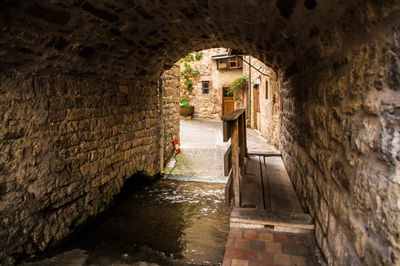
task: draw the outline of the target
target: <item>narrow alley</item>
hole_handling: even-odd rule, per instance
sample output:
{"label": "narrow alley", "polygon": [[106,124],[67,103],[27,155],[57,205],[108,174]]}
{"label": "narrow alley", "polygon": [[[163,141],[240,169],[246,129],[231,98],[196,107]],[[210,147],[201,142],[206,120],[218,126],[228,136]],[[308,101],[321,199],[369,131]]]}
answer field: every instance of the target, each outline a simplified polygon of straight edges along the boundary
{"label": "narrow alley", "polygon": [[[400,0],[374,1],[350,0],[285,0],[265,1],[243,0],[166,1],[78,0],[3,0],[0,6],[0,264],[11,266],[20,263],[58,264],[53,259],[63,263],[71,259],[76,265],[145,264],[171,265],[198,264],[251,265],[274,264],[306,264],[386,266],[400,263]],[[170,162],[179,141],[183,152]],[[274,151],[258,137],[258,132],[278,150]],[[245,128],[251,128],[246,139]]]}
{"label": "narrow alley", "polygon": [[[182,153],[176,156],[177,162],[170,178],[175,178],[179,179],[196,181],[197,180],[213,182],[226,183],[227,178],[224,174],[224,163],[223,158],[229,143],[224,143],[222,136],[222,122],[218,120],[204,119],[198,119],[194,120],[180,120],[180,146]],[[277,150],[273,146],[269,144],[254,130],[248,130],[248,144],[249,150],[256,151],[260,151]],[[173,169],[166,167],[166,176]]]}
{"label": "narrow alley", "polygon": [[[231,208],[227,207],[224,192],[227,179],[224,175],[223,155],[228,145],[222,141],[222,122],[215,120],[180,120],[181,153],[174,157],[176,161],[174,169],[166,168],[166,178],[150,181],[145,178],[135,177],[123,190],[120,198],[112,208],[88,226],[79,230],[71,237],[38,258],[32,258],[34,262],[25,262],[20,265],[114,265],[118,264],[131,265],[184,265],[188,264],[203,265],[239,265],[264,265],[263,263],[275,263],[281,265],[308,265],[314,254],[312,236],[308,234],[275,233],[269,230],[235,228],[230,225]],[[249,152],[266,151],[277,151],[270,145],[254,130],[247,129]]]}

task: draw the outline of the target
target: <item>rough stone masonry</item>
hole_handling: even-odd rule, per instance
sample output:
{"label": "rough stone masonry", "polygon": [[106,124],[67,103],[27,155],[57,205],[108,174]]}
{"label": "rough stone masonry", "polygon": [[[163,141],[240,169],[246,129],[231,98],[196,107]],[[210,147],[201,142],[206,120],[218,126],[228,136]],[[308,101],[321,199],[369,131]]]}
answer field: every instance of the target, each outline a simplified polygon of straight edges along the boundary
{"label": "rough stone masonry", "polygon": [[316,241],[329,265],[392,265],[400,262],[400,66],[400,0],[374,1],[353,0],[343,1],[303,0],[241,1],[237,0],[143,1],[103,0],[48,1],[4,0],[0,6],[0,250],[10,255],[35,253],[66,235],[89,216],[100,212],[118,192],[126,178],[138,171],[156,172],[158,161],[158,82],[161,73],[189,52],[214,47],[228,47],[241,49],[274,69],[278,76],[280,92],[280,146],[285,164],[304,207],[314,217]]}

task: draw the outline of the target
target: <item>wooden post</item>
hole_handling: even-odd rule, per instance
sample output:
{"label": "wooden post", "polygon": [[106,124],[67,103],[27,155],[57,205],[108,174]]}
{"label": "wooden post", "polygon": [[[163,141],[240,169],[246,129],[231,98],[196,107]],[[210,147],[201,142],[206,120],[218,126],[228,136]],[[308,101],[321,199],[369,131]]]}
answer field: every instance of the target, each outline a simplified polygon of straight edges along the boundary
{"label": "wooden post", "polygon": [[242,145],[243,144],[244,157],[247,157],[248,155],[247,144],[246,127],[246,113],[244,112],[242,116],[242,125],[243,133],[242,135],[243,141]]}
{"label": "wooden post", "polygon": [[235,206],[240,206],[240,183],[239,176],[240,176],[239,165],[239,124],[237,118],[236,120],[232,121],[233,125],[231,133],[232,156],[232,165],[233,183],[234,205]]}
{"label": "wooden post", "polygon": [[232,148],[232,144],[227,150],[224,156],[224,175],[227,176],[228,176],[232,167]]}
{"label": "wooden post", "polygon": [[[247,154],[246,135],[245,137],[246,132],[245,109],[239,109],[222,117],[223,123],[223,139],[225,143],[231,138],[231,145],[225,155],[225,162],[224,166],[225,170],[225,174],[229,173],[228,183],[225,191],[227,196],[226,197],[227,201],[230,202],[231,194],[232,192],[234,201],[233,205],[239,208],[241,199],[240,198],[240,181],[241,175],[245,173],[245,166],[244,159]],[[229,160],[231,163],[229,166]]]}
{"label": "wooden post", "polygon": [[240,154],[239,161],[240,159],[241,174],[244,175],[245,171],[245,159],[247,156],[247,150],[246,131],[246,123],[245,112],[243,112],[243,114],[238,118],[239,128],[239,140]]}
{"label": "wooden post", "polygon": [[244,154],[243,137],[243,114],[239,116],[237,121],[238,121],[239,142],[238,145],[240,151],[239,154],[239,164],[242,176],[244,173]]}

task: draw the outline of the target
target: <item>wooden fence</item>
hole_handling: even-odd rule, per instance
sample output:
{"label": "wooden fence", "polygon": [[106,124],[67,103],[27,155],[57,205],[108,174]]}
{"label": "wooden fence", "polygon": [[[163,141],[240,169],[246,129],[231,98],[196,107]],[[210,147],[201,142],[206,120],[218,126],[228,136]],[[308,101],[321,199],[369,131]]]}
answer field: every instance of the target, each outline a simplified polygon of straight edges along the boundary
{"label": "wooden fence", "polygon": [[247,157],[246,127],[245,109],[238,109],[222,117],[223,125],[223,141],[226,142],[231,138],[231,144],[224,156],[224,170],[225,176],[228,176],[228,182],[225,191],[226,200],[228,205],[230,205],[233,198],[233,206],[238,207],[240,206],[240,178],[245,172],[245,157]]}

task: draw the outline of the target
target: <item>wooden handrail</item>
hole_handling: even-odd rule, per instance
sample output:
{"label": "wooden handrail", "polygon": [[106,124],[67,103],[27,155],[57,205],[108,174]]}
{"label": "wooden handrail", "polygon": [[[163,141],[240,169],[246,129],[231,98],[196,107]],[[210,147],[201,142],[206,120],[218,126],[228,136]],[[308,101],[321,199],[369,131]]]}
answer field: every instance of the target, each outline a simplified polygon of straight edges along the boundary
{"label": "wooden handrail", "polygon": [[232,197],[234,200],[234,206],[240,206],[240,178],[245,172],[245,157],[247,157],[246,128],[245,119],[245,109],[238,109],[222,117],[223,123],[223,139],[225,143],[231,138],[231,144],[224,156],[224,171],[225,175],[229,173],[228,183],[226,189],[226,200],[229,205]]}
{"label": "wooden handrail", "polygon": [[227,114],[222,117],[222,121],[233,121],[239,118],[239,116],[240,116],[245,113],[245,109],[243,108],[239,109],[238,109],[232,112]]}

